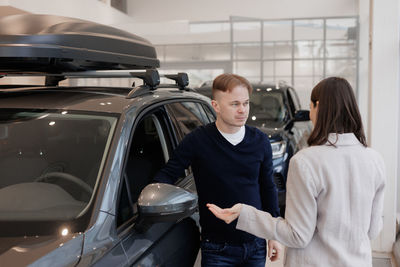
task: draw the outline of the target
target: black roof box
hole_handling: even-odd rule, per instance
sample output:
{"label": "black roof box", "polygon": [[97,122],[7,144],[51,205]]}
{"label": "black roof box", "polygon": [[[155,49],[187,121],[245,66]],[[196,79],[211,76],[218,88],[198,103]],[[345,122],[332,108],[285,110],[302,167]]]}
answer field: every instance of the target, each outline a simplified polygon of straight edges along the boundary
{"label": "black roof box", "polygon": [[130,33],[107,26],[87,21],[71,18],[47,15],[39,15],[25,14],[0,17],[0,73],[55,73],[94,70],[111,70],[146,69],[159,67],[159,62],[155,49],[149,41]]}

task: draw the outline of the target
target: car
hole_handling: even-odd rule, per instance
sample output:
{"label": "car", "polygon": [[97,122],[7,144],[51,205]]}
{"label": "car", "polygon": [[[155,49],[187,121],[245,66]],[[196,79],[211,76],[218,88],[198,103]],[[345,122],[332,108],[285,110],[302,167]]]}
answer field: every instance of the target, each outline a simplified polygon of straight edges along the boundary
{"label": "car", "polygon": [[[294,88],[284,83],[278,84],[252,84],[253,91],[250,97],[250,106],[249,117],[246,123],[259,129],[268,135],[271,143],[273,158],[273,173],[274,181],[277,187],[281,216],[284,217],[286,192],[286,185],[289,162],[292,156],[301,149],[307,146],[307,141],[312,129],[312,125],[309,118],[309,111],[301,109],[299,98]],[[212,84],[208,82],[196,89],[196,91],[212,99],[211,88]]]}
{"label": "car", "polygon": [[[198,253],[200,238],[198,223],[196,188],[190,168],[172,185],[152,183],[153,177],[169,158],[173,150],[185,135],[197,127],[214,121],[215,117],[209,99],[189,88],[187,73],[164,75],[177,84],[159,85],[160,77],[156,69],[159,65],[154,47],[145,39],[110,27],[76,19],[44,15],[29,15],[6,16],[0,19],[0,73],[2,77],[25,76],[44,76],[43,84],[32,85],[1,83],[0,89],[0,263],[5,266],[193,266]],[[129,87],[63,86],[59,83],[65,79],[133,77],[143,81],[143,85]]]}

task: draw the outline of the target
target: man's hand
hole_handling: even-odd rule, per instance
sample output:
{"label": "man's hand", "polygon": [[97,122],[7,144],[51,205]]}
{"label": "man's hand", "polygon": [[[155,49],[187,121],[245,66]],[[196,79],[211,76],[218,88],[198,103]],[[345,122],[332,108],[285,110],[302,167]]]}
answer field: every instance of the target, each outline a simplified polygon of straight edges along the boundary
{"label": "man's hand", "polygon": [[273,240],[269,240],[268,243],[268,250],[267,255],[268,253],[268,258],[269,258],[271,262],[278,260],[281,256],[283,252],[283,246],[277,241]]}
{"label": "man's hand", "polygon": [[212,213],[218,218],[224,221],[228,224],[235,220],[235,219],[239,217],[242,205],[243,204],[236,204],[232,207],[230,208],[222,209],[219,207],[213,204],[207,204],[207,206]]}

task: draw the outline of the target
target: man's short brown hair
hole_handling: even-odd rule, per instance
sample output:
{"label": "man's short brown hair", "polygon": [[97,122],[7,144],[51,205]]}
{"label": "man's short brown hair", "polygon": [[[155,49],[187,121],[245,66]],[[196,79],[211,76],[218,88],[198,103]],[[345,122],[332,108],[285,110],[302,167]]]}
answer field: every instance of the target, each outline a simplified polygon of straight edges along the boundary
{"label": "man's short brown hair", "polygon": [[229,92],[234,88],[238,86],[242,86],[248,89],[249,95],[251,94],[253,89],[251,85],[247,79],[241,76],[234,74],[226,73],[228,74],[222,74],[216,77],[213,82],[212,89],[212,96],[214,100],[215,98],[215,92],[218,91],[226,92],[227,91]]}

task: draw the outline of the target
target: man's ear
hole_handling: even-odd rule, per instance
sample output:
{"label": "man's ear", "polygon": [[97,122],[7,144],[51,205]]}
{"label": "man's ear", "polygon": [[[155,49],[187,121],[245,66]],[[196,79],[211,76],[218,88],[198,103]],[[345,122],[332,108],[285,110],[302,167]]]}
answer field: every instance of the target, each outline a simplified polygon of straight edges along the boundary
{"label": "man's ear", "polygon": [[217,101],[215,100],[211,100],[211,103],[213,108],[216,113],[219,113],[219,106]]}

